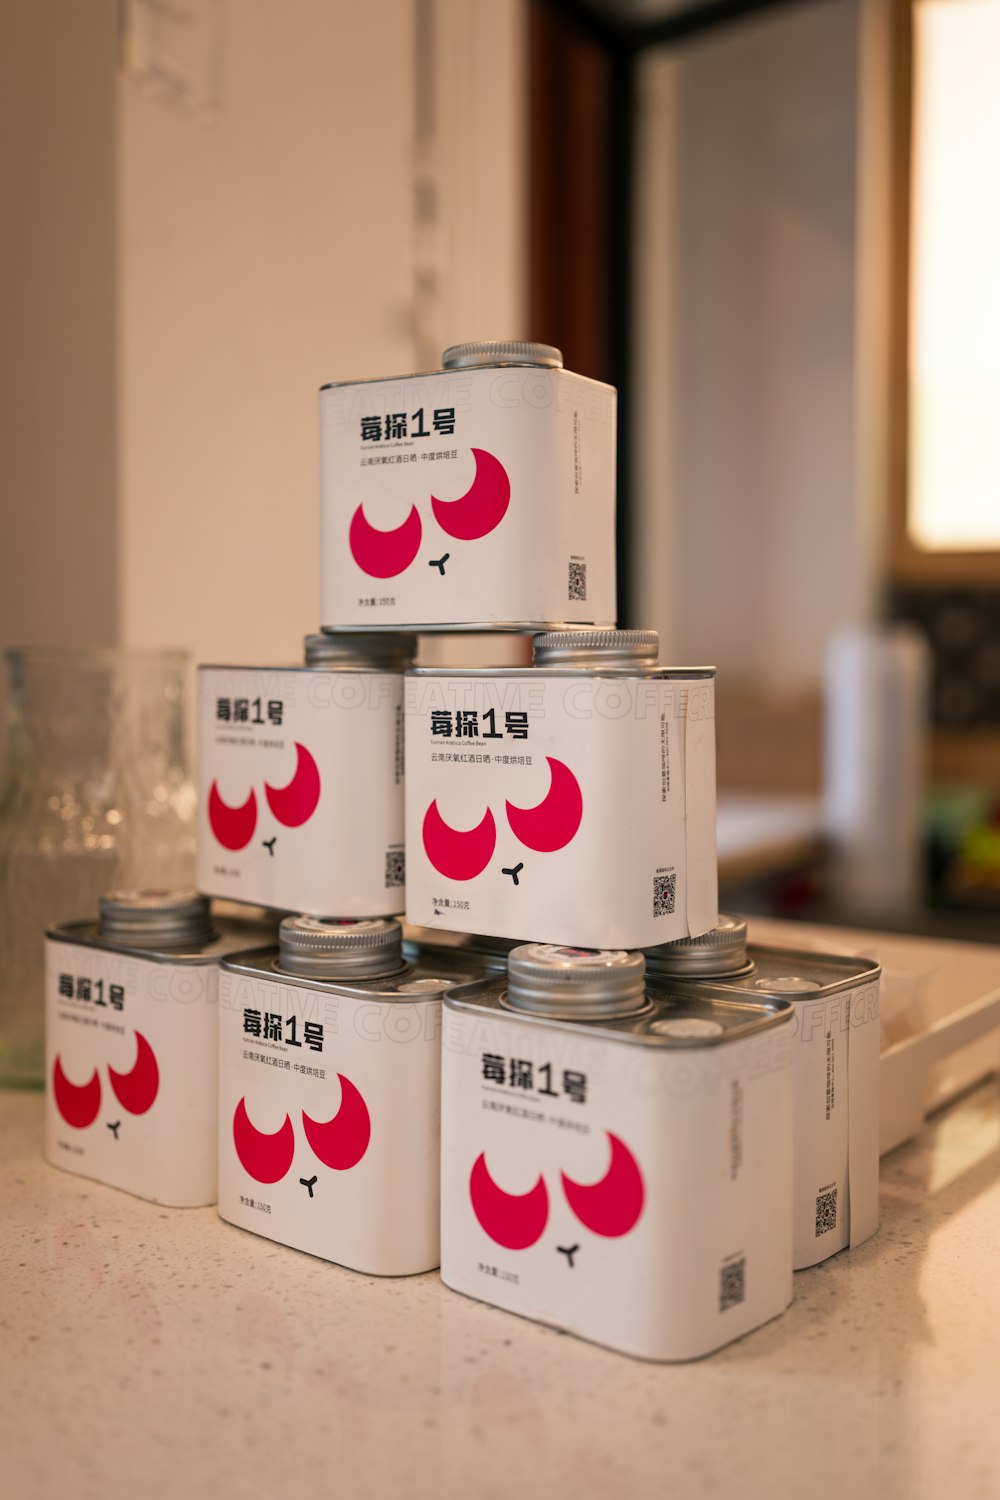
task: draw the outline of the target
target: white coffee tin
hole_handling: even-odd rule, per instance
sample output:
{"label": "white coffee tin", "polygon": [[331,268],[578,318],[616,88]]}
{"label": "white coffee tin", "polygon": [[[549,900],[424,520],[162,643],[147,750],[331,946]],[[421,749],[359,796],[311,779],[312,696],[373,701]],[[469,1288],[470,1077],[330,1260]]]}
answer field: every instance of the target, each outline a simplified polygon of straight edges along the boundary
{"label": "white coffee tin", "polygon": [[445,1000],[442,1093],[442,1280],[456,1291],[634,1356],[659,1361],[689,1360],[708,1354],[780,1314],[792,1299],[792,1087],[789,1007],[779,1000],[753,1006],[736,999],[656,999],[633,1018],[569,1022],[511,1011],[503,981],[493,980]]}
{"label": "white coffee tin", "polygon": [[420,669],[408,674],[405,688],[408,874],[406,916],[411,925],[516,939],[634,949],[705,931],[718,920],[715,807],[714,671],[637,668],[633,675],[604,675],[600,670],[535,668],[484,671]]}
{"label": "white coffee tin", "polygon": [[879,1017],[880,965],[868,960],[750,944],[746,948],[750,972],[726,978],[684,981],[657,977],[655,955],[647,954],[651,986],[668,985],[670,993],[730,993],[744,1000],[781,996],[792,1003],[795,1106],[794,1147],[794,1269],[810,1267],[843,1249],[861,1244],[877,1231],[879,1223]]}
{"label": "white coffee tin", "polygon": [[46,934],[46,1158],[53,1165],[169,1207],[198,1207],[217,1201],[217,996],[220,958],[227,953],[273,936],[273,923],[214,918],[215,938],[186,951],[128,946],[103,936],[99,922],[73,923],[50,927]]}
{"label": "white coffee tin", "polygon": [[342,916],[383,915],[402,911],[405,899],[402,680],[401,671],[359,667],[364,658],[354,651],[346,665],[271,668],[203,666],[198,671],[198,809],[197,882],[205,893],[283,910]]}
{"label": "white coffee tin", "polygon": [[424,965],[402,965],[393,976],[350,982],[321,981],[281,970],[277,949],[227,959],[220,976],[219,1019],[220,1072],[218,1130],[220,1215],[234,1225],[351,1269],[379,1276],[403,1276],[431,1270],[439,1264],[441,996],[462,979],[453,973],[447,980]]}
{"label": "white coffee tin", "polygon": [[559,352],[542,345],[508,343],[459,346],[445,354],[446,369],[396,378],[331,384],[320,391],[321,531],[321,609],[324,629],[531,629],[558,623],[609,623],[615,619],[615,390],[563,369]]}

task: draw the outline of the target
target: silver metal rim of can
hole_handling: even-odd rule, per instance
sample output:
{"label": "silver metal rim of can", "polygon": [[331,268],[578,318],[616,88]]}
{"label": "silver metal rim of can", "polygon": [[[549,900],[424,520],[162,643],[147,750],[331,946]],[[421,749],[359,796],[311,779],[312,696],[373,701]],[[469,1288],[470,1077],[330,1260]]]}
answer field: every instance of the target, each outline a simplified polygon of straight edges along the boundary
{"label": "silver metal rim of can", "polygon": [[645,959],[641,952],[621,950],[588,950],[559,945],[532,943],[513,949],[508,958],[508,983],[500,1003],[507,1009],[552,1019],[575,1020],[619,1018],[640,1015],[653,1007],[645,989]]}
{"label": "silver metal rim of can", "polygon": [[644,950],[650,975],[676,977],[727,977],[752,973],[754,966],[747,956],[747,924],[744,918],[720,913],[717,926],[700,936],[682,938]]}
{"label": "silver metal rim of can", "polygon": [[534,636],[532,644],[534,667],[564,666],[594,666],[605,670],[620,667],[627,670],[658,665],[659,636],[655,630],[633,629],[573,629],[548,631]]}
{"label": "silver metal rim of can", "polygon": [[304,658],[306,666],[317,669],[403,672],[415,663],[417,651],[417,635],[404,632],[362,632],[358,631],[330,633],[323,631],[304,637]]}
{"label": "silver metal rim of can", "polygon": [[100,931],[103,938],[126,945],[145,947],[177,947],[200,946],[211,942],[216,935],[212,927],[210,900],[192,887],[164,888],[117,888],[100,897]]}
{"label": "silver metal rim of can", "polygon": [[512,340],[487,340],[462,343],[446,348],[442,356],[442,367],[447,370],[464,369],[495,365],[514,365],[555,369],[563,368],[563,354],[558,348],[540,342]]}
{"label": "silver metal rim of can", "polygon": [[407,967],[403,958],[401,923],[391,918],[349,919],[322,919],[303,915],[284,918],[279,927],[279,952],[276,967],[289,974],[330,979],[350,979],[389,976],[403,971]]}

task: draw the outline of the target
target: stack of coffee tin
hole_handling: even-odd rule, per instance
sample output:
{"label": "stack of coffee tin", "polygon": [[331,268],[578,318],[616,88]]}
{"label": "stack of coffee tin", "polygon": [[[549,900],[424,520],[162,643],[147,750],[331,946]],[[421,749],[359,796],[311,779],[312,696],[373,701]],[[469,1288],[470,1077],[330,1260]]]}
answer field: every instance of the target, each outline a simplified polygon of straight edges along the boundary
{"label": "stack of coffee tin", "polygon": [[[218,1211],[233,1224],[360,1271],[392,1276],[440,1268],[448,1287],[635,1355],[668,1361],[702,1356],[781,1312],[792,1298],[792,1271],[869,1236],[877,1226],[878,967],[747,946],[744,924],[718,915],[715,826],[714,669],[661,666],[656,632],[615,627],[615,391],[564,369],[557,349],[529,343],[479,343],[448,349],[440,372],[325,387],[321,393],[321,632],[306,638],[301,666],[204,666],[198,673],[198,893],[115,893],[98,923],[49,931],[49,1159],[162,1202],[206,1201],[206,1179],[164,1187],[153,1168],[169,1140],[180,1177],[218,1100]],[[510,669],[416,667],[420,633],[512,631],[532,636],[532,664]],[[107,1065],[118,1122],[104,1119],[93,1012],[75,996],[82,967],[119,995]],[[263,909],[282,918],[275,936],[209,914],[209,896],[260,923]],[[203,999],[171,1004],[176,977],[206,973]]]}

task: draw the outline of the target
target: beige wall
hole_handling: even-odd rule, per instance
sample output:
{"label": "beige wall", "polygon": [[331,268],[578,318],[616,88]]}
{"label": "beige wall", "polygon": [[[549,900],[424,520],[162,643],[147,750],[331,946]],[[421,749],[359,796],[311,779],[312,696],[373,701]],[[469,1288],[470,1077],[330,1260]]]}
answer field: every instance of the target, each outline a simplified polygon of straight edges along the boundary
{"label": "beige wall", "polygon": [[859,9],[854,0],[831,0],[741,24],[649,60],[640,78],[640,233],[637,271],[646,313],[640,323],[637,430],[641,499],[633,566],[642,621],[661,628],[668,659],[716,662],[728,680],[749,676],[781,688],[819,682],[828,633],[842,622],[869,618],[875,607],[877,563],[873,509],[885,501],[862,447],[858,393],[871,390],[861,352],[859,189]]}
{"label": "beige wall", "polygon": [[193,17],[184,45],[205,25],[215,104],[206,109],[152,78],[165,10],[134,3],[121,13],[137,21],[127,73],[121,67],[116,0],[4,0],[0,132],[5,210],[0,256],[3,337],[0,646],[22,641],[188,645],[197,659],[277,660],[297,657],[302,634],[318,626],[317,390],[322,381],[404,372],[458,338],[523,336],[523,0],[471,7],[466,0],[230,0],[184,0],[169,13]]}
{"label": "beige wall", "polygon": [[119,619],[116,455],[116,349],[115,115],[116,0],[90,0],[83,6],[61,0],[6,1],[0,8],[0,182],[3,188],[0,270],[0,646],[28,643],[114,642]]}
{"label": "beige wall", "polygon": [[[134,81],[119,83],[121,318],[122,627],[127,644],[188,643],[200,658],[253,661],[295,658],[303,634],[318,627],[317,388],[325,381],[403,372],[417,367],[419,355],[455,339],[521,331],[521,259],[519,252],[520,4],[474,7],[448,0],[419,8],[432,30],[418,70],[413,0],[296,0],[293,5],[243,0],[225,9],[221,107],[213,114],[185,113]],[[424,94],[424,138],[416,144],[416,91]],[[431,205],[414,191],[417,165],[431,187]]]}

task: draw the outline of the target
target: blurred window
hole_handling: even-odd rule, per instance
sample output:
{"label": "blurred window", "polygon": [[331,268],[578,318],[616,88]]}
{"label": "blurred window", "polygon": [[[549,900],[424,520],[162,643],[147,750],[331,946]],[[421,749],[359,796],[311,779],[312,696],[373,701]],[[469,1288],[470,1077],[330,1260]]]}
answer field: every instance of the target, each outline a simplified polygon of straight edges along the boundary
{"label": "blurred window", "polygon": [[907,534],[916,547],[927,552],[970,552],[1000,549],[1000,0],[917,0],[913,12],[913,56],[908,458]]}

